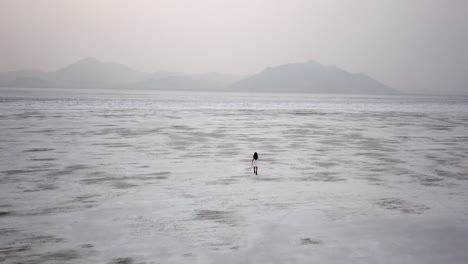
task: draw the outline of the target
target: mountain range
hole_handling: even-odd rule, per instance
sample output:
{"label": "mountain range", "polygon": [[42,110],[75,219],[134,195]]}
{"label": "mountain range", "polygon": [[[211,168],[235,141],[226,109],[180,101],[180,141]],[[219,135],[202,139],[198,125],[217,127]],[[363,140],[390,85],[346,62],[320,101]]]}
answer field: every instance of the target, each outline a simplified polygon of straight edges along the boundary
{"label": "mountain range", "polygon": [[244,78],[240,76],[217,73],[210,73],[194,75],[176,72],[167,72],[163,71],[154,73],[140,72],[122,64],[107,62],[103,62],[93,58],[86,58],[53,72],[46,72],[34,70],[26,70],[0,73],[0,87],[39,88],[92,88],[115,89],[143,89],[166,90],[219,91],[266,92],[295,92],[361,94],[395,94],[399,92],[363,74],[350,73],[335,66],[324,66],[317,62],[311,61],[302,63],[286,64],[267,68],[259,73]]}

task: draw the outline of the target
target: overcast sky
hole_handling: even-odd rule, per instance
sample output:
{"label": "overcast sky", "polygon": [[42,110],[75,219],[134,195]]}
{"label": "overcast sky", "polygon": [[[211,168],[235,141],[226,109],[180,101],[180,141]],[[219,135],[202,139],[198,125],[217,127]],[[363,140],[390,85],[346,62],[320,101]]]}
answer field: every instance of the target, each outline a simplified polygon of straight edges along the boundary
{"label": "overcast sky", "polygon": [[30,68],[52,71],[86,57],[95,57],[101,60],[119,62],[140,70],[149,72],[163,70],[193,73],[218,72],[241,74],[253,74],[268,66],[310,60],[315,60],[325,65],[335,65],[351,72],[362,72],[394,88],[409,92],[468,93],[468,1],[450,0],[325,0],[321,1],[281,0],[196,0],[190,1],[174,0],[0,0],[0,71],[7,71]]}

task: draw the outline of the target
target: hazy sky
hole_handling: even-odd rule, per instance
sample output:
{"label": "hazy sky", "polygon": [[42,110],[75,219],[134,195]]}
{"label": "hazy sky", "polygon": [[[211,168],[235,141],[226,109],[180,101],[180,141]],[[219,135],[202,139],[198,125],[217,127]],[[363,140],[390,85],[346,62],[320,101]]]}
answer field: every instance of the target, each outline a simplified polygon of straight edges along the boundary
{"label": "hazy sky", "polygon": [[397,89],[413,92],[468,93],[468,1],[448,0],[325,0],[321,1],[279,0],[235,0],[231,1],[215,0],[166,0],[0,0],[0,72],[28,68],[53,70],[86,57],[95,57],[102,60],[120,62],[142,71],[153,71],[164,70],[197,73],[213,71],[240,74],[249,74],[257,72],[268,66],[313,59],[325,65],[335,65],[352,72],[363,72]]}

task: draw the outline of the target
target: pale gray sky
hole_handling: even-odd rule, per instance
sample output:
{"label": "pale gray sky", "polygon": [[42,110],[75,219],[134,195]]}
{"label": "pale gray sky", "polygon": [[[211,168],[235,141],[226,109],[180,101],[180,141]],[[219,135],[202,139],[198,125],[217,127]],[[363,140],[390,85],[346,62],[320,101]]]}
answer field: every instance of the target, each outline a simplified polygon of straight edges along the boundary
{"label": "pale gray sky", "polygon": [[53,70],[86,57],[94,57],[106,61],[120,62],[142,71],[153,71],[164,70],[197,73],[213,71],[240,74],[251,74],[270,66],[313,59],[326,65],[335,65],[352,72],[363,72],[395,88],[408,92],[468,93],[468,0],[325,0],[321,1],[281,0],[192,0],[0,0],[0,72],[28,68]]}

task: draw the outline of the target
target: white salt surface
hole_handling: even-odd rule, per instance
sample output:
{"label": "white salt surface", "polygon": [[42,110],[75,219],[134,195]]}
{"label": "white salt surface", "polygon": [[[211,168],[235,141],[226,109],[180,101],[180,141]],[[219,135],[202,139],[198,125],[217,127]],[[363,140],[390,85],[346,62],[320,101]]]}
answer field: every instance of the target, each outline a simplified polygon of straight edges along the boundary
{"label": "white salt surface", "polygon": [[[0,262],[11,263],[468,263],[468,99],[444,97],[383,97],[289,94],[184,93],[179,92],[0,89]],[[259,175],[254,175],[249,165],[254,151],[259,152]]]}

